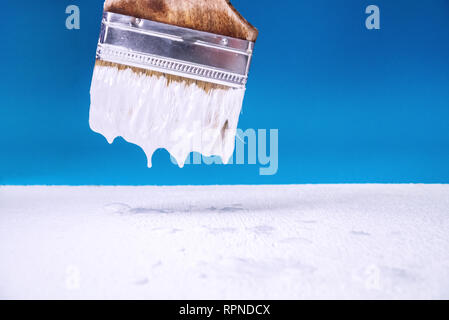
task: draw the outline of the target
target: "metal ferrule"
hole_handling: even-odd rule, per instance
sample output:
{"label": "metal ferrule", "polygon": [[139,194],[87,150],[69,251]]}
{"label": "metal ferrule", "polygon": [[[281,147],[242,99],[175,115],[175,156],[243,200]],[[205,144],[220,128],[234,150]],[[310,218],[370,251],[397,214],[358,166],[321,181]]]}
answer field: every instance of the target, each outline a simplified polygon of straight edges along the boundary
{"label": "metal ferrule", "polygon": [[223,85],[235,88],[245,88],[254,45],[253,42],[175,26],[108,12],[104,12],[102,21],[101,32],[97,50],[97,59],[140,68]]}

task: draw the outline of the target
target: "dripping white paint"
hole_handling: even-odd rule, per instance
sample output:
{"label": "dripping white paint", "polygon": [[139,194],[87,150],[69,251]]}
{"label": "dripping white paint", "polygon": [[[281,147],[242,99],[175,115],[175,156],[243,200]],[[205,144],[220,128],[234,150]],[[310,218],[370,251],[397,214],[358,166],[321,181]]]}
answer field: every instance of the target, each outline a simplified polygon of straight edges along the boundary
{"label": "dripping white paint", "polygon": [[91,88],[90,126],[92,130],[105,136],[109,143],[113,142],[115,138],[121,136],[127,141],[141,147],[147,155],[148,167],[152,166],[152,155],[158,148],[164,148],[175,158],[179,166],[183,168],[187,156],[192,152],[198,152],[206,156],[220,156],[224,163],[228,163],[234,151],[235,145],[235,136],[244,96],[245,89],[220,89],[212,90],[208,93],[194,84],[186,85],[179,82],[172,82],[168,84],[163,77],[140,75],[129,69],[121,70],[114,68],[97,66],[94,72]]}

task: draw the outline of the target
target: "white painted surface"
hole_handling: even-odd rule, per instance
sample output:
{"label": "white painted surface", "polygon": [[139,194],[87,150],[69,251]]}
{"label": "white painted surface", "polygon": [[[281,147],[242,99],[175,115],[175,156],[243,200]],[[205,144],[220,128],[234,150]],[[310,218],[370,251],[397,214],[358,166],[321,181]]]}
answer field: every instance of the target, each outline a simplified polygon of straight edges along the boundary
{"label": "white painted surface", "polygon": [[311,186],[124,187],[0,187],[0,298],[103,298],[214,299],[381,298],[449,298],[449,185],[317,185]]}

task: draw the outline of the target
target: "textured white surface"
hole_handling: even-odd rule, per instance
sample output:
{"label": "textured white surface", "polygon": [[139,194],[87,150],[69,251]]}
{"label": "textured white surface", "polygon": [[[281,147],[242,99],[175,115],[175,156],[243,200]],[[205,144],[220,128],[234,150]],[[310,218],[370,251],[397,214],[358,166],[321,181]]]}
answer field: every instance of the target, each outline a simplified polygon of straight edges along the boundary
{"label": "textured white surface", "polygon": [[317,185],[311,186],[134,187],[0,187],[0,298],[96,298],[221,299],[372,298],[449,298],[449,185]]}
{"label": "textured white surface", "polygon": [[147,155],[148,166],[151,167],[151,159],[154,152],[160,148],[165,148],[177,161],[181,168],[190,152],[199,152],[206,156],[220,156],[226,164],[234,152],[236,131],[245,91],[244,89],[215,89],[207,93],[196,85],[186,85],[182,83],[172,82],[168,85],[166,79],[161,77],[141,75],[133,72],[129,69],[120,70],[116,68],[95,66],[91,88],[90,126],[92,130],[105,136],[109,143],[113,142],[115,138],[121,136],[127,141],[141,147]]}

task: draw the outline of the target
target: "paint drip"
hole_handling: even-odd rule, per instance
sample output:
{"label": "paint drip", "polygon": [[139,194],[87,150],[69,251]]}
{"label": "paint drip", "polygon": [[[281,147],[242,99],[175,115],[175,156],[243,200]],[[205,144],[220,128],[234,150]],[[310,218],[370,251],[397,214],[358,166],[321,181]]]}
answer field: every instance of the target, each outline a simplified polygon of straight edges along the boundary
{"label": "paint drip", "polygon": [[239,117],[241,111],[245,89],[213,89],[208,92],[194,84],[173,81],[168,84],[164,77],[150,76],[134,72],[130,69],[120,69],[108,66],[95,66],[91,87],[90,126],[93,131],[102,134],[110,144],[118,137],[122,137],[128,142],[140,146],[145,152],[148,162],[148,167],[152,167],[152,156],[155,151],[161,148],[166,149],[176,160],[181,169],[191,152],[198,152],[205,156],[220,156],[223,163],[228,163],[233,154],[235,146],[235,138]]}

